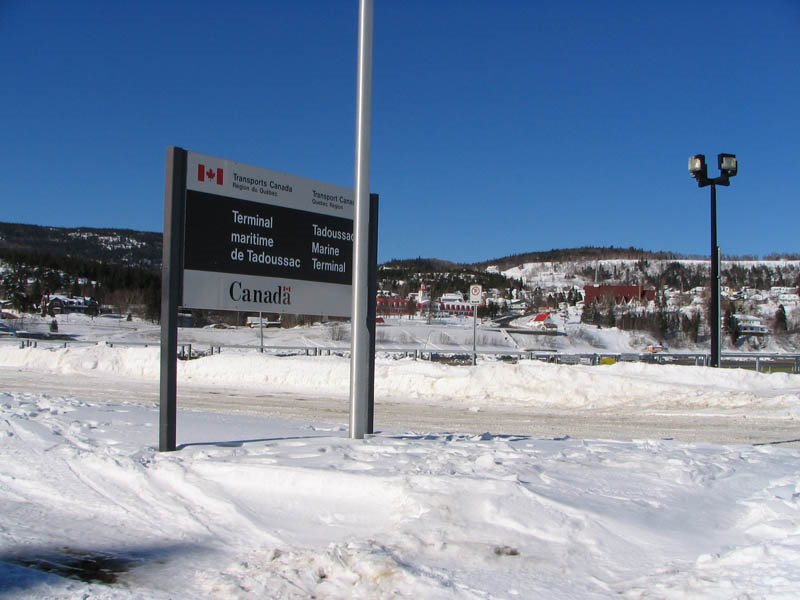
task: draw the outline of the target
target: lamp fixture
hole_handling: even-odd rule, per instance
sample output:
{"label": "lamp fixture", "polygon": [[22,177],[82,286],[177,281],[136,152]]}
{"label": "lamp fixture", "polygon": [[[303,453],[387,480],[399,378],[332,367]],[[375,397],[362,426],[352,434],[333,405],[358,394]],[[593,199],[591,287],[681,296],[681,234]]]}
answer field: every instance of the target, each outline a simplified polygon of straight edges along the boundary
{"label": "lamp fixture", "polygon": [[738,163],[735,155],[722,153],[718,155],[718,164],[720,172],[724,175],[728,177],[736,176],[738,169]]}
{"label": "lamp fixture", "polygon": [[707,166],[705,162],[705,155],[700,154],[689,157],[688,165],[688,169],[691,176],[696,179],[707,179]]}
{"label": "lamp fixture", "polygon": [[710,185],[730,186],[729,178],[737,175],[738,169],[738,164],[736,156],[731,154],[722,153],[718,155],[718,165],[720,172],[720,176],[715,178],[709,178],[707,171],[707,164],[705,160],[705,156],[701,154],[695,155],[689,158],[688,165],[689,174],[697,181],[699,187],[704,187]]}

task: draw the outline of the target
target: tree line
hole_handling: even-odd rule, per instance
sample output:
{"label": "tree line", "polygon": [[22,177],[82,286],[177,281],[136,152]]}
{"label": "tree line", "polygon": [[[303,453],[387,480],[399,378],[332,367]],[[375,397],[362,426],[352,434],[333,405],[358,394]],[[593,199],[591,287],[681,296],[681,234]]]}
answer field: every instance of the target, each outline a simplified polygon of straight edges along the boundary
{"label": "tree line", "polygon": [[54,255],[46,252],[31,252],[4,248],[0,248],[0,259],[6,266],[0,278],[0,293],[6,299],[12,301],[14,308],[22,312],[29,312],[40,303],[42,296],[57,293],[75,297],[91,297],[102,305],[111,305],[120,312],[131,313],[156,321],[160,312],[160,296],[161,280],[159,272],[148,269],[84,259],[73,256]]}

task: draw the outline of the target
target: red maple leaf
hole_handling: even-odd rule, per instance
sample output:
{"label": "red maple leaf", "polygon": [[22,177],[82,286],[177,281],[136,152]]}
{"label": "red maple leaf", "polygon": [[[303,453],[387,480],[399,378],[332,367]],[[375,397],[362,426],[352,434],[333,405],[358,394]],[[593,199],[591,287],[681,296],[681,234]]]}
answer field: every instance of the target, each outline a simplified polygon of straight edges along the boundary
{"label": "red maple leaf", "polygon": [[212,169],[208,169],[206,172],[206,176],[210,179],[212,180],[215,179],[215,173]]}

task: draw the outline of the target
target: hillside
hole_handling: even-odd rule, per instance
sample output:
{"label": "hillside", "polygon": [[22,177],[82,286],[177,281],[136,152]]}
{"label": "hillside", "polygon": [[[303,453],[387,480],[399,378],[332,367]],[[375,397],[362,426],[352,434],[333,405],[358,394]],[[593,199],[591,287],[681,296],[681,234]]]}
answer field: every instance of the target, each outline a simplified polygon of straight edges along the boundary
{"label": "hillside", "polygon": [[101,304],[113,304],[119,312],[136,311],[151,318],[157,318],[160,304],[160,273],[162,246],[162,234],[118,229],[62,228],[20,224],[0,223],[0,299],[9,301],[16,310],[24,312],[34,309],[45,294],[61,294],[77,297],[91,297]]}
{"label": "hillside", "polygon": [[[527,289],[534,306],[569,295],[569,290],[593,283],[613,283],[643,285],[658,289],[687,291],[708,285],[709,272],[708,259],[681,257],[669,252],[653,252],[635,248],[579,247],[518,254],[471,264],[460,264],[435,258],[417,258],[389,261],[379,267],[379,289],[405,297],[425,283],[432,295],[465,291],[473,282],[498,291],[504,297],[522,298]],[[42,292],[57,292],[94,297],[100,301],[128,305],[147,305],[149,315],[158,313],[162,240],[161,233],[108,228],[62,228],[0,222],[0,298],[15,299],[20,306],[36,303]],[[722,261],[722,285],[737,289],[768,290],[775,286],[800,287],[800,258],[792,256],[758,260],[732,259]]]}
{"label": "hillside", "polygon": [[49,227],[24,224],[0,223],[0,258],[6,258],[10,256],[43,255],[74,258],[82,260],[135,267],[153,271],[160,270],[162,251],[162,233],[144,232],[122,229],[69,228]]}
{"label": "hillside", "polygon": [[[666,251],[649,251],[631,247],[612,247],[581,247],[527,252],[468,264],[456,263],[432,257],[426,258],[393,259],[380,265],[381,272],[399,278],[409,274],[466,274],[468,278],[481,277],[488,271],[528,283],[552,282],[560,278],[577,279],[580,284],[596,281],[628,281],[646,273],[649,279],[657,280],[661,272],[680,265],[685,279],[707,278],[708,260],[703,257],[685,257]],[[84,261],[138,268],[157,272],[161,269],[162,233],[110,228],[65,228],[0,222],[0,259],[26,262],[24,256],[65,257]],[[726,266],[736,280],[735,268],[749,270],[765,267],[771,273],[770,280],[777,280],[774,284],[797,285],[794,280],[800,265],[800,255],[783,257],[771,256],[762,260],[752,257],[723,257],[723,278]],[[736,282],[730,285],[752,285],[757,282]]]}
{"label": "hillside", "polygon": [[557,263],[583,261],[610,260],[619,259],[636,261],[641,259],[660,260],[670,260],[685,258],[670,252],[660,251],[649,251],[633,247],[623,248],[613,247],[586,247],[553,249],[546,251],[535,251],[506,256],[473,264],[477,268],[497,267],[501,271],[505,271],[517,265],[536,263]]}
{"label": "hillside", "polygon": [[[546,288],[580,286],[595,283],[646,284],[657,288],[665,286],[684,291],[708,284],[710,265],[708,259],[668,259],[651,256],[641,256],[634,259],[616,258],[579,259],[559,261],[533,261],[517,264],[501,271],[508,278],[521,280],[525,286]],[[723,285],[738,288],[749,287],[762,290],[777,286],[797,287],[800,283],[800,260],[792,259],[758,260],[723,259],[721,263],[721,276]]]}

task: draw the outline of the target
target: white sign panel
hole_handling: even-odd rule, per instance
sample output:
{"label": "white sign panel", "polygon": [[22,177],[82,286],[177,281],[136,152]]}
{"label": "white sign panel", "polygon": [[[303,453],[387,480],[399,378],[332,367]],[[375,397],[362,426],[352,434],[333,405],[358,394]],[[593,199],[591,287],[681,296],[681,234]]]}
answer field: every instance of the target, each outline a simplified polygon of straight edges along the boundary
{"label": "white sign panel", "polygon": [[354,204],[352,190],[343,187],[302,178],[296,176],[232,161],[208,156],[188,151],[187,164],[187,190],[194,190],[227,197],[299,210],[342,217],[352,220]]}
{"label": "white sign panel", "polygon": [[183,307],[192,308],[341,316],[351,316],[353,197],[351,190],[249,165],[189,152],[187,166],[184,247]]}
{"label": "white sign panel", "polygon": [[480,285],[474,284],[470,286],[469,297],[469,302],[472,304],[480,304],[482,300],[482,286]]}
{"label": "white sign panel", "polygon": [[[212,273],[197,271],[184,271],[184,290],[190,289],[196,301],[190,306],[197,308],[205,308],[215,310],[241,310],[245,311],[299,314],[319,314],[348,316],[351,302],[351,286],[334,284],[321,284],[307,281],[245,275]],[[320,285],[325,301],[324,310],[320,310]],[[332,310],[331,307],[342,307],[342,310]]]}

